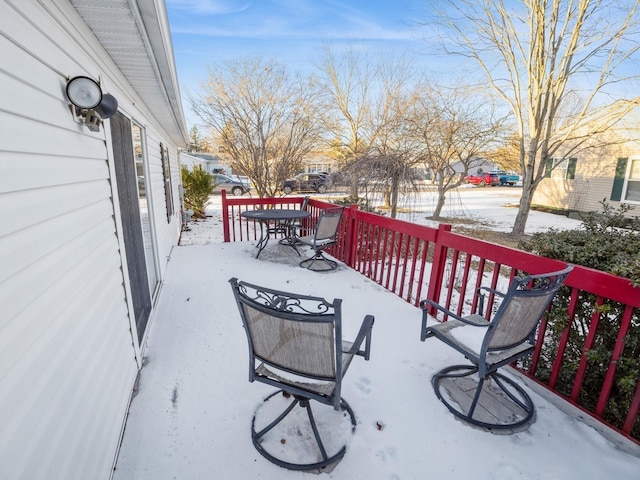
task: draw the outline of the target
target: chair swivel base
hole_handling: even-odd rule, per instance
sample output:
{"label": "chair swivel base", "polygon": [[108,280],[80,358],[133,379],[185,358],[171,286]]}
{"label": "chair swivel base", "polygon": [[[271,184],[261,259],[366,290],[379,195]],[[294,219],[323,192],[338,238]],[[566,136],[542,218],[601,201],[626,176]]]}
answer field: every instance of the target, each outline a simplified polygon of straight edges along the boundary
{"label": "chair swivel base", "polygon": [[532,419],[535,409],[530,396],[516,382],[497,372],[490,373],[485,380],[477,376],[472,380],[471,375],[477,374],[478,368],[472,365],[454,365],[445,368],[436,373],[432,378],[432,384],[438,398],[455,416],[468,423],[490,430],[515,429],[526,424]]}
{"label": "chair swivel base", "polygon": [[299,266],[306,269],[314,271],[328,271],[333,270],[337,268],[338,264],[337,262],[330,259],[320,253],[318,253],[311,257],[300,262]]}
{"label": "chair swivel base", "polygon": [[[252,441],[259,453],[273,463],[287,469],[304,471],[325,469],[339,462],[346,452],[346,438],[334,438],[355,431],[356,423],[355,415],[349,405],[341,398],[341,409],[336,411],[330,406],[323,408],[317,423],[311,408],[309,399],[289,394],[283,391],[277,391],[265,399],[256,411],[252,423]],[[271,419],[274,411],[279,413],[275,419],[256,432],[256,424],[263,424]],[[320,437],[324,433],[325,441]],[[297,405],[302,409],[294,409]],[[283,404],[285,408],[281,411]]]}

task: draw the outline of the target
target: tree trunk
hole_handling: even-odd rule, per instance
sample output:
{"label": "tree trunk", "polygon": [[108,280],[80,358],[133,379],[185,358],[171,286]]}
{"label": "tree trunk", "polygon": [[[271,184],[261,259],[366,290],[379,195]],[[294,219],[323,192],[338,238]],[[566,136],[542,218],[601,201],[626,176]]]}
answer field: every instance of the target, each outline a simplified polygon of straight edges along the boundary
{"label": "tree trunk", "polygon": [[439,219],[446,200],[446,189],[445,191],[441,182],[438,182],[438,197],[434,211],[432,217],[434,219]]}
{"label": "tree trunk", "polygon": [[392,176],[391,193],[391,215],[390,213],[391,218],[397,218],[397,208],[399,192],[400,184],[400,176],[397,172]]}
{"label": "tree trunk", "polygon": [[526,188],[523,185],[523,188],[518,211],[511,233],[515,235],[523,235],[524,233],[530,210],[533,194],[535,189],[530,188],[532,187]]}
{"label": "tree trunk", "polygon": [[[384,187],[383,198],[383,204],[384,208],[390,209],[392,208],[391,193],[391,188],[390,186],[386,186]],[[394,218],[396,217],[391,217]]]}
{"label": "tree trunk", "polygon": [[[538,142],[536,138],[532,138],[529,143],[528,148],[525,167],[523,172],[522,185],[522,193],[518,211],[511,233],[515,235],[524,235],[525,229],[529,214],[534,193],[539,183],[536,179],[543,174],[543,165],[537,169],[541,171],[536,171],[535,165],[536,156],[538,149]],[[541,158],[546,158],[546,148],[542,148]]]}
{"label": "tree trunk", "polygon": [[358,189],[358,185],[359,179],[352,176],[350,186],[350,197],[353,201],[357,202],[359,194]]}

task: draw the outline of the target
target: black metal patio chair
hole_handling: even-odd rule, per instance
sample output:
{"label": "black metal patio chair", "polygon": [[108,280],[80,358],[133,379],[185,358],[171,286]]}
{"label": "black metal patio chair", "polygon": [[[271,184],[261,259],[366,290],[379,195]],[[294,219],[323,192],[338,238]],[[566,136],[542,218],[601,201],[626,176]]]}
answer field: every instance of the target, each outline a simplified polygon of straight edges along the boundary
{"label": "black metal patio chair", "polygon": [[[284,222],[282,222],[282,227],[286,230],[286,234],[285,238],[281,239],[279,243],[294,246],[299,245],[298,237],[300,236],[299,233],[303,228],[304,224],[302,219],[295,219],[295,220]],[[310,196],[303,196],[303,201],[300,206],[300,211],[306,211],[308,205],[310,200]],[[296,252],[298,252],[296,248]]]}
{"label": "black metal patio chair", "polygon": [[338,230],[344,209],[340,207],[328,209],[321,211],[318,220],[314,233],[306,236],[296,237],[299,244],[310,246],[314,251],[314,255],[300,262],[299,266],[315,271],[326,271],[335,269],[338,265],[337,262],[325,256],[323,252],[326,248],[337,244]]}
{"label": "black metal patio chair", "polygon": [[[280,389],[266,398],[256,412],[252,422],[252,440],[255,447],[265,458],[278,465],[293,470],[307,470],[322,469],[338,462],[346,453],[346,445],[339,436],[355,431],[356,422],[354,413],[341,395],[342,380],[355,354],[369,360],[374,317],[366,314],[354,343],[342,340],[341,299],[335,299],[331,303],[320,297],[300,295],[262,287],[230,278],[231,284],[247,336],[249,347],[249,382],[258,381]],[[324,408],[314,416],[311,406],[312,400],[334,408]],[[306,452],[305,458],[296,458],[296,452]],[[294,410],[298,405],[306,410],[306,418],[298,409]]]}
{"label": "black metal patio chair", "polygon": [[[480,291],[491,293],[503,299],[491,321],[482,316],[482,294],[480,304],[480,313],[461,317],[431,300],[421,300],[420,305],[423,310],[422,315],[421,340],[434,336],[461,353],[470,361],[472,365],[451,365],[437,372],[432,379],[432,384],[437,396],[454,415],[472,424],[488,429],[504,429],[521,427],[532,419],[534,412],[534,404],[524,389],[513,380],[500,373],[499,369],[533,352],[537,327],[542,317],[573,267],[569,264],[564,270],[514,279],[506,293],[481,286]],[[431,326],[427,326],[431,306],[446,314],[448,320]],[[477,374],[477,383],[469,381],[471,375]],[[502,409],[495,409],[495,405],[508,406]]]}

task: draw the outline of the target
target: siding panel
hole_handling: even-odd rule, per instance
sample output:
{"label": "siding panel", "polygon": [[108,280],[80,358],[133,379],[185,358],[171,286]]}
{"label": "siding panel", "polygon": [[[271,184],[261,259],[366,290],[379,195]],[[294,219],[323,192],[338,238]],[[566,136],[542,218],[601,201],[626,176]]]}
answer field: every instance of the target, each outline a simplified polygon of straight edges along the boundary
{"label": "siding panel", "polygon": [[[105,201],[103,204],[97,203],[89,205],[80,210],[67,215],[67,222],[63,219],[47,220],[20,230],[11,235],[0,237],[0,263],[3,267],[0,271],[0,282],[19,274],[19,272],[67,244],[87,230],[105,222],[108,228],[113,228],[111,213],[105,209]],[[50,239],[47,243],[42,239]]]}
{"label": "siding panel", "polygon": [[0,194],[4,193],[63,185],[100,180],[107,180],[109,176],[108,165],[104,158],[93,159],[84,157],[65,157],[37,154],[13,152],[0,152]]}
{"label": "siding panel", "polygon": [[[162,271],[180,228],[178,214],[167,224],[162,190],[156,191],[157,178],[162,176],[157,144],[162,141],[175,153],[176,149],[149,110],[67,1],[44,2],[9,0],[0,3],[0,212],[0,433],[0,479],[29,479],[101,480],[110,476],[135,377],[140,353],[133,341],[122,254],[121,223],[113,204],[119,202],[110,152],[109,122],[96,133],[73,121],[64,92],[68,76],[85,75],[100,79],[106,91],[118,98],[121,113],[137,118],[144,125],[149,137],[151,184]],[[172,171],[177,186],[179,170]]]}
{"label": "siding panel", "polygon": [[63,186],[56,186],[43,188],[36,190],[26,190],[5,194],[0,194],[0,216],[4,219],[0,224],[0,237],[13,233],[48,220],[59,220],[67,224],[73,224],[75,221],[71,215],[81,211],[89,205],[103,201],[111,202],[110,198],[111,194],[108,181],[96,182],[88,181],[84,183],[76,183]]}
{"label": "siding panel", "polygon": [[[15,478],[46,478],[46,471],[66,471],[60,463],[87,455],[88,436],[86,430],[98,428],[99,422],[86,422],[86,418],[116,418],[125,406],[130,391],[129,386],[136,374],[135,366],[126,355],[114,355],[113,348],[131,341],[127,329],[113,329],[112,319],[120,317],[127,311],[123,300],[118,306],[111,299],[121,291],[120,285],[109,282],[109,269],[103,260],[91,265],[93,270],[106,273],[95,277],[92,283],[71,293],[94,300],[91,304],[70,303],[53,318],[39,317],[47,328],[24,354],[28,357],[20,362],[20,368],[9,374],[2,384],[13,386],[11,400],[5,403],[15,412],[8,425],[0,425],[7,434],[7,445],[0,444],[0,449],[25,462],[16,462]],[[112,442],[117,441],[120,425],[116,422],[107,429]],[[36,457],[48,461],[30,462],[26,460]],[[85,478],[99,478],[97,470]],[[102,473],[106,472],[104,462],[109,460],[108,455],[102,462]],[[127,364],[125,369],[120,362],[125,359]],[[96,254],[103,254],[107,251],[98,250]],[[104,368],[110,373],[106,378]]]}

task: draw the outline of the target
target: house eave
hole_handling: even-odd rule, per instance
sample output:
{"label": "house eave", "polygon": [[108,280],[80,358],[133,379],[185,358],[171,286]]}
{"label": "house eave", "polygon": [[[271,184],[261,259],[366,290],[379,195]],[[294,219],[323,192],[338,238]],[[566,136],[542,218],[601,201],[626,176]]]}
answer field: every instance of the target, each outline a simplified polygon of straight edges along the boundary
{"label": "house eave", "polygon": [[165,3],[160,0],[111,0],[107,3],[103,0],[69,0],[72,5],[95,36],[145,104],[150,108],[160,125],[170,134],[173,141],[180,146],[188,145],[188,135],[181,100]]}

